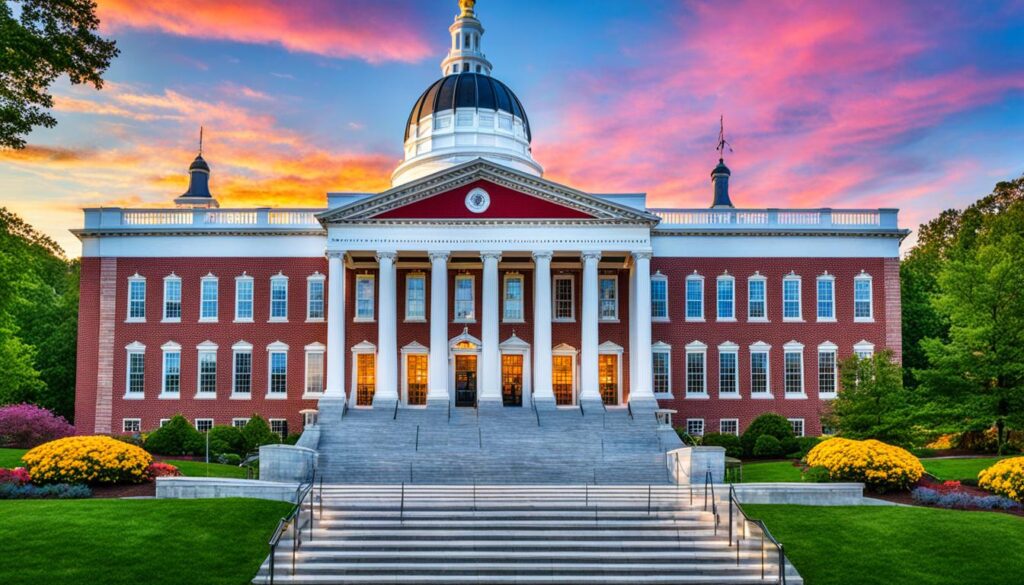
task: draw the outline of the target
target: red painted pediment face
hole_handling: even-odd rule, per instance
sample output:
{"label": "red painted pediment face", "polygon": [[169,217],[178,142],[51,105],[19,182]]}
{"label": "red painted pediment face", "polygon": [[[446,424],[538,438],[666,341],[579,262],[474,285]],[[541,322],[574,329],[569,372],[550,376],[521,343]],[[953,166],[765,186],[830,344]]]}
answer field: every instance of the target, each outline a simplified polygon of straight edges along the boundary
{"label": "red painted pediment face", "polygon": [[[473,182],[375,215],[373,219],[593,219],[591,214],[539,197],[528,194],[484,180],[478,180]],[[481,189],[487,194],[482,197],[477,189]],[[472,191],[474,196],[468,197]]]}

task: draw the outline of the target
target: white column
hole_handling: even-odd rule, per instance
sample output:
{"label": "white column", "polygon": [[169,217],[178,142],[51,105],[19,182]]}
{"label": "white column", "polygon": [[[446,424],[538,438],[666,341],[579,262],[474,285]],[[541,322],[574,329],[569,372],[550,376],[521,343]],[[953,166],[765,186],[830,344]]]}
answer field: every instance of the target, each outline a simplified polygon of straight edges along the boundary
{"label": "white column", "polygon": [[481,252],[483,263],[482,336],[480,390],[479,400],[484,401],[500,401],[502,397],[500,388],[501,368],[499,349],[499,300],[500,294],[498,272],[498,266],[501,256],[500,252],[492,251]]}
{"label": "white column", "polygon": [[430,342],[428,368],[428,403],[440,403],[445,404],[449,403],[448,370],[448,302],[447,286],[448,282],[447,265],[449,251],[429,253],[431,265],[430,331]]}
{"label": "white column", "polygon": [[554,397],[552,385],[552,354],[551,325],[552,321],[551,270],[552,251],[540,251],[532,253],[535,265],[534,278],[533,319],[534,325],[533,348],[533,394],[536,401],[554,404]]}
{"label": "white column", "polygon": [[639,251],[633,253],[635,281],[635,311],[632,318],[635,323],[635,360],[631,367],[635,369],[635,388],[631,389],[630,399],[653,399],[652,367],[651,342],[651,291],[650,268],[651,251]]}
{"label": "white column", "polygon": [[601,400],[598,384],[598,347],[599,343],[598,318],[598,264],[601,254],[597,251],[584,251],[582,255],[583,261],[582,294],[581,349],[580,374],[581,388],[580,397],[581,401],[592,400]]}
{"label": "white column", "polygon": [[327,375],[325,397],[345,399],[344,381],[345,364],[344,331],[345,315],[344,288],[345,270],[343,257],[345,252],[332,250],[327,252],[328,262],[328,294],[326,359]]}
{"label": "white column", "polygon": [[397,354],[397,337],[396,274],[395,261],[398,253],[390,251],[382,251],[377,253],[379,268],[378,280],[379,284],[377,361],[376,384],[374,399],[374,404],[391,405],[398,400],[397,383],[398,379]]}

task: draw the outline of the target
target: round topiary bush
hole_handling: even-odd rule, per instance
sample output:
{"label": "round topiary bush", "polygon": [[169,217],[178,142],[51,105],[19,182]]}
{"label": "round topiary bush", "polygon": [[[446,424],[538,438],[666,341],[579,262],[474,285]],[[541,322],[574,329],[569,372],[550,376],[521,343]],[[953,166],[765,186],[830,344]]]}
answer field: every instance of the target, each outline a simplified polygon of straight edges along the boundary
{"label": "round topiary bush", "polygon": [[218,456],[224,454],[231,454],[240,455],[245,452],[244,439],[240,429],[232,426],[215,426],[208,431],[208,435],[210,454],[214,456]]}
{"label": "round topiary bush", "polygon": [[0,407],[0,446],[20,448],[31,448],[49,441],[74,435],[75,429],[62,417],[56,415],[44,408],[29,404],[18,404]]}
{"label": "round topiary bush", "polygon": [[763,457],[767,458],[774,457],[780,457],[783,453],[782,443],[775,437],[771,435],[765,434],[758,437],[753,450],[753,455],[757,457]]}
{"label": "round topiary bush", "polygon": [[241,430],[246,454],[258,450],[260,446],[268,444],[276,444],[281,442],[281,437],[272,431],[267,421],[258,415],[254,415],[244,426]]}
{"label": "round topiary bush", "polygon": [[1024,457],[1013,457],[1015,458],[1004,459],[981,471],[978,476],[978,483],[979,487],[1014,500],[1024,503]]}
{"label": "round topiary bush", "polygon": [[806,458],[808,466],[821,466],[828,470],[829,476],[833,481],[849,481],[862,482],[878,491],[897,490],[907,490],[924,474],[924,469],[919,460],[906,450],[874,440],[861,441],[839,438],[832,438],[822,442],[810,450]]}
{"label": "round topiary bush", "polygon": [[707,446],[718,446],[726,448],[726,457],[738,458],[742,457],[742,448],[740,440],[737,436],[731,434],[709,433],[703,436],[702,445]]}
{"label": "round topiary bush", "polygon": [[105,436],[88,436],[59,439],[36,447],[24,455],[22,459],[34,483],[41,484],[61,483],[86,484],[140,483],[148,479],[147,470],[153,459],[145,450]]}
{"label": "round topiary bush", "polygon": [[794,437],[791,423],[784,417],[774,413],[765,413],[754,419],[743,434],[741,440],[744,455],[750,456],[755,455],[754,448],[759,437],[763,435],[771,435],[781,442],[791,441]]}
{"label": "round topiary bush", "polygon": [[161,427],[149,435],[145,442],[145,449],[151,453],[168,456],[191,455],[197,455],[203,453],[205,449],[205,441],[203,435],[197,430],[182,415],[176,415]]}

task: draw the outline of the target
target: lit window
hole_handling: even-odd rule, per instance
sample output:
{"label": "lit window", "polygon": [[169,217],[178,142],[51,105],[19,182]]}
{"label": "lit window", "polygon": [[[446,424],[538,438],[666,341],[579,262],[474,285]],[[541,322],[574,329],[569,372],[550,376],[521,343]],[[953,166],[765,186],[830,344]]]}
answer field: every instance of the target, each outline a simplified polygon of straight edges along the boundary
{"label": "lit window", "polygon": [[756,274],[748,279],[748,320],[767,320],[766,297],[766,279],[762,276]]}
{"label": "lit window", "polygon": [[703,277],[696,275],[692,275],[686,278],[686,320],[703,320],[703,287],[704,281]]}
{"label": "lit window", "polygon": [[732,418],[728,419],[720,419],[720,427],[719,432],[722,434],[730,434],[735,436],[739,436],[739,428],[738,419]]}
{"label": "lit window", "polygon": [[706,358],[706,346],[698,342],[695,342],[688,345],[686,351],[686,391],[687,395],[702,395],[707,393],[706,384],[705,366]]}
{"label": "lit window", "polygon": [[663,343],[656,344],[652,352],[652,375],[653,393],[666,396],[671,396],[671,371],[670,364],[671,352],[670,347]]}
{"label": "lit window", "polygon": [[141,419],[137,418],[124,418],[122,424],[122,432],[127,433],[137,433],[141,432]]}
{"label": "lit window", "polygon": [[270,320],[287,320],[288,282],[287,277],[280,275],[271,278]]}
{"label": "lit window", "polygon": [[604,320],[616,320],[618,317],[617,310],[618,306],[617,297],[617,278],[613,275],[602,275],[599,279],[599,319]]}
{"label": "lit window", "polygon": [[310,394],[318,394],[323,392],[324,386],[324,351],[321,349],[307,350],[306,354],[305,381],[305,393]]}
{"label": "lit window", "polygon": [[755,344],[759,349],[751,348],[751,392],[752,396],[764,396],[770,394],[769,371],[769,354],[764,344]]}
{"label": "lit window", "polygon": [[269,393],[273,395],[282,395],[286,394],[287,388],[287,353],[280,351],[271,351],[269,355],[270,366],[269,373]]}
{"label": "lit window", "polygon": [[553,392],[555,397],[556,405],[571,405],[574,403],[575,389],[575,356],[572,354],[565,353],[552,355],[552,384]]}
{"label": "lit window", "polygon": [[735,320],[735,279],[731,276],[720,276],[717,280],[717,318],[720,320]]}
{"label": "lit window", "polygon": [[872,280],[870,276],[863,272],[854,279],[854,316],[855,320],[864,321],[870,321],[873,319],[872,292]]}
{"label": "lit window", "polygon": [[199,394],[216,394],[216,350],[200,350],[198,357],[198,388],[197,390]]}
{"label": "lit window", "polygon": [[218,279],[214,276],[208,275],[201,279],[201,295],[200,320],[216,321],[218,317]]}
{"label": "lit window", "polygon": [[179,321],[181,317],[181,279],[173,274],[164,279],[163,321]]}
{"label": "lit window", "polygon": [[420,406],[426,404],[427,389],[428,383],[428,354],[424,353],[410,353],[406,355],[406,396],[407,404]]}
{"label": "lit window", "polygon": [[831,321],[835,320],[834,286],[834,278],[828,274],[817,278],[817,319],[820,321]]}
{"label": "lit window", "polygon": [[413,273],[406,276],[405,319],[408,321],[422,321],[426,319],[426,276],[422,273]]}
{"label": "lit window", "polygon": [[794,435],[798,437],[803,437],[805,433],[804,428],[804,419],[800,418],[791,418],[787,420],[790,422]]}
{"label": "lit window", "polygon": [[323,275],[316,273],[307,279],[307,320],[323,320],[325,315],[325,305],[324,301],[325,297],[325,280]]}
{"label": "lit window", "polygon": [[703,436],[704,432],[704,419],[700,418],[691,418],[686,421],[687,434],[694,436]]}
{"label": "lit window", "polygon": [[198,431],[203,433],[207,432],[211,430],[213,426],[213,419],[207,418],[196,418],[195,421],[195,427]]}
{"label": "lit window", "polygon": [[128,320],[133,321],[145,321],[145,316],[146,278],[136,275],[129,279],[128,312]]}
{"label": "lit window", "polygon": [[520,322],[524,320],[524,277],[519,274],[509,274],[505,276],[503,298],[504,302],[503,307],[503,320],[509,322]]}
{"label": "lit window", "polygon": [[719,394],[734,395],[738,393],[738,380],[737,376],[738,372],[738,355],[736,351],[719,352]]}
{"label": "lit window", "polygon": [[356,406],[368,406],[372,405],[373,396],[375,392],[375,353],[364,351],[355,354],[356,390]]}
{"label": "lit window", "polygon": [[574,281],[572,275],[556,275],[553,280],[554,321],[574,321]]}
{"label": "lit window", "polygon": [[837,361],[836,357],[837,351],[834,347],[826,347],[823,343],[819,348],[818,357],[818,390],[820,395],[834,395],[837,390]]}
{"label": "lit window", "polygon": [[802,347],[799,349],[793,349],[791,345],[784,350],[784,388],[787,395],[804,393],[803,380],[803,356]]}
{"label": "lit window", "polygon": [[356,275],[356,310],[355,319],[361,321],[372,321],[374,318],[374,275]]}
{"label": "lit window", "polygon": [[181,362],[179,350],[165,350],[163,358],[162,394],[177,395],[180,391],[180,368]]}
{"label": "lit window", "polygon": [[799,276],[791,274],[783,279],[783,316],[784,320],[800,320],[802,315],[801,304],[801,281]]}
{"label": "lit window", "polygon": [[666,320],[669,318],[668,313],[668,304],[667,291],[668,285],[667,278],[659,272],[651,278],[651,317],[655,320]]}
{"label": "lit window", "polygon": [[244,275],[236,278],[235,305],[235,321],[253,321],[253,288],[254,284],[252,278]]}
{"label": "lit window", "polygon": [[135,396],[141,396],[144,391],[144,353],[145,347],[136,343],[128,347],[127,359],[126,393]]}
{"label": "lit window", "polygon": [[460,274],[455,277],[455,287],[454,318],[456,322],[463,321],[475,321],[475,305],[474,292],[475,280],[473,276],[468,274]]}
{"label": "lit window", "polygon": [[248,396],[251,392],[252,370],[252,355],[251,350],[236,350],[233,356],[233,394]]}
{"label": "lit window", "polygon": [[269,422],[271,431],[279,436],[283,439],[287,437],[288,433],[288,425],[286,419],[270,419]]}

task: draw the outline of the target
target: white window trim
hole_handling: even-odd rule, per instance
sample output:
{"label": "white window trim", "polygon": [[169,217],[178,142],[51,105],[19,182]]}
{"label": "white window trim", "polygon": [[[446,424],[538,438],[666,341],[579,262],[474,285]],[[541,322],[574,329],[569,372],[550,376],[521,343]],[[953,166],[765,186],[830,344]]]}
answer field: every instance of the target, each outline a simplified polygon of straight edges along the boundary
{"label": "white window trim", "polygon": [[[571,274],[557,274],[552,277],[551,297],[551,307],[552,321],[565,323],[576,321],[575,312],[576,307],[575,302],[576,298],[575,293],[575,277]],[[567,318],[560,318],[554,317],[557,313],[556,291],[557,287],[555,283],[560,280],[566,280],[570,282],[570,312],[571,316]]]}
{"label": "white window trim", "polygon": [[[124,400],[143,400],[145,392],[145,354],[146,346],[140,342],[135,341],[125,346],[126,354],[126,359],[125,370],[126,374],[125,381],[125,389]],[[131,371],[131,361],[132,355],[143,355],[143,392],[130,392],[131,381],[130,377]]]}
{"label": "white window trim", "polygon": [[807,436],[806,433],[806,424],[804,418],[787,418],[787,421],[791,423],[791,427],[793,422],[799,422],[801,426],[801,434],[797,437],[803,437]]}
{"label": "white window trim", "polygon": [[[476,308],[477,304],[476,287],[476,279],[474,274],[456,274],[453,281],[452,299],[453,319],[452,323],[466,323],[464,324],[476,323]],[[471,302],[473,318],[456,318],[458,301],[455,299],[458,289],[458,284],[460,280],[470,282]]]}
{"label": "white window trim", "polygon": [[[250,419],[243,417],[235,417],[231,419],[231,426],[237,428],[241,429]],[[243,422],[241,426],[237,425],[239,421]]]}
{"label": "white window trim", "polygon": [[[684,311],[685,321],[690,322],[705,322],[705,281],[704,276],[695,272],[686,277],[684,285]],[[689,314],[689,302],[688,293],[690,282],[699,282],[700,298],[700,317],[691,317]]]}
{"label": "white window trim", "polygon": [[[136,272],[133,276],[128,277],[126,316],[125,323],[146,323],[146,304],[148,293],[145,277]],[[132,285],[136,283],[142,283],[143,296],[142,300],[143,314],[141,317],[131,317],[131,310],[132,301],[131,294]]]}
{"label": "white window trim", "polygon": [[651,302],[652,308],[652,315],[651,320],[654,322],[670,322],[669,297],[669,285],[667,276],[658,271],[650,277],[652,282],[659,281],[664,283],[665,295],[665,317],[653,317],[653,297]]}
{"label": "white window trim", "polygon": [[874,355],[875,348],[874,344],[866,340],[862,340],[853,346],[854,354],[860,356],[861,353],[866,353],[870,356]]}
{"label": "white window trim", "polygon": [[[310,398],[318,398],[322,396],[326,382],[326,346],[318,341],[304,346],[304,370],[303,399]],[[313,392],[308,392],[310,374],[309,369],[309,356],[320,354],[322,367],[321,378],[321,387],[319,391]]]}
{"label": "white window trim", "polygon": [[[316,271],[313,274],[307,277],[306,304],[306,323],[321,323],[325,321],[326,311],[327,292],[326,285],[326,276]],[[320,283],[321,285],[323,307],[322,312],[324,316],[318,317],[311,317],[310,313],[311,307],[311,295],[313,283]]]}
{"label": "white window trim", "polygon": [[[220,307],[219,299],[220,295],[219,278],[211,273],[200,278],[199,313],[199,317],[198,321],[202,323],[214,323],[218,322]],[[203,317],[203,305],[204,301],[203,289],[209,281],[216,285],[216,293],[214,301],[216,309],[214,317]]]}
{"label": "white window trim", "polygon": [[[748,371],[750,379],[750,393],[751,399],[773,399],[771,380],[771,362],[770,355],[771,345],[759,340],[749,346],[750,360]],[[765,354],[766,381],[764,393],[754,392],[753,377],[753,355],[757,353],[761,353]]]}
{"label": "white window trim", "polygon": [[[163,294],[161,312],[161,323],[180,323],[181,319],[180,314],[182,306],[182,279],[173,272],[163,279]],[[177,281],[179,297],[178,301],[179,309],[179,317],[167,317],[168,291],[168,283]]]}
{"label": "white window trim", "polygon": [[[716,321],[721,322],[736,322],[736,286],[735,277],[728,274],[718,275],[716,279],[715,295]],[[732,298],[731,302],[732,308],[732,317],[722,317],[719,311],[719,292],[718,285],[724,281],[730,281],[732,285]]]}
{"label": "white window trim", "polygon": [[408,390],[408,369],[407,356],[412,355],[428,355],[428,378],[429,376],[429,348],[414,340],[400,349],[401,367],[401,377],[400,400],[403,406],[414,408],[425,408],[427,405],[409,405]]}
{"label": "white window trim", "polygon": [[[710,399],[707,386],[707,345],[699,341],[693,341],[685,346],[684,377],[684,388],[685,392],[684,397],[687,399]],[[690,392],[689,387],[689,354],[700,354],[703,361],[703,371],[702,392]]]}
{"label": "white window trim", "polygon": [[[686,418],[686,433],[692,436],[699,436],[703,437],[707,432],[706,422],[704,418],[696,417],[698,418]],[[701,425],[701,434],[690,433],[690,423],[699,421]]]}
{"label": "white window trim", "polygon": [[[234,322],[239,323],[250,323],[254,322],[255,310],[255,293],[254,278],[243,271],[242,275],[235,277],[235,293]],[[252,298],[250,302],[252,314],[252,316],[243,318],[239,316],[239,295],[241,282],[248,282],[252,293]]]}
{"label": "white window trim", "polygon": [[[267,377],[266,394],[265,398],[268,400],[286,400],[288,397],[287,387],[288,373],[288,356],[289,346],[279,340],[267,345]],[[285,353],[285,366],[286,388],[284,393],[271,393],[272,379],[272,361],[271,357],[273,353]]]}
{"label": "white window trim", "polygon": [[[794,340],[783,345],[783,396],[787,399],[807,399],[806,388],[806,384],[804,366],[805,368],[804,345]],[[786,354],[797,353],[800,357],[800,392],[789,392],[786,386],[785,379],[786,372],[785,365],[785,360]]]}
{"label": "white window trim", "polygon": [[[854,278],[854,304],[853,308],[854,312],[854,322],[865,323],[869,323],[874,322],[874,301],[873,279],[871,275],[862,270],[861,273]],[[869,316],[865,317],[856,317],[856,285],[858,281],[867,281],[868,283],[869,296],[868,300],[869,308]]]}
{"label": "white window trim", "polygon": [[[289,277],[280,272],[270,278],[270,285],[268,297],[268,310],[269,308],[268,319],[268,323],[288,323],[289,284]],[[285,308],[285,314],[282,318],[273,316],[273,311],[274,299],[273,290],[275,281],[283,281],[285,284],[285,296],[284,300]]]}
{"label": "white window trim", "polygon": [[[802,277],[792,272],[791,272],[782,279],[782,318],[783,322],[803,322],[802,301]],[[787,282],[795,282],[797,283],[797,299],[798,317],[786,317],[785,306],[785,287]]]}
{"label": "white window trim", "polygon": [[[726,341],[718,345],[718,352],[719,356],[718,367],[718,374],[719,384],[718,393],[719,399],[723,399],[732,400],[741,398],[739,354],[739,345],[729,341]],[[736,388],[735,392],[722,392],[721,379],[721,356],[724,354],[732,354],[735,358],[735,374]]]}
{"label": "white window trim", "polygon": [[[508,272],[504,274],[502,289],[502,323],[525,323],[526,311],[525,296],[526,298],[525,285],[525,277],[522,273],[516,272]],[[521,296],[519,302],[521,306],[521,317],[517,319],[508,317],[506,308],[507,302],[507,288],[509,280],[519,280],[521,284],[520,286]]]}
{"label": "white window trim", "polygon": [[348,396],[349,406],[353,408],[372,408],[372,404],[367,406],[357,405],[358,363],[358,356],[361,354],[370,354],[374,355],[375,382],[378,374],[377,367],[377,349],[375,344],[365,340],[351,347],[350,389]]}
{"label": "white window trim", "polygon": [[288,422],[286,418],[268,418],[267,421],[269,427],[274,434],[279,434],[279,435],[283,441],[287,433],[278,433],[273,430],[273,422],[283,422],[285,427],[287,428],[287,422]]}
{"label": "white window trim", "polygon": [[[819,386],[818,390],[819,398],[828,400],[836,398],[838,392],[839,382],[839,374],[838,347],[836,344],[826,341],[818,345],[818,365],[816,372]],[[820,353],[833,353],[833,374],[835,382],[834,387],[836,389],[832,392],[821,392],[820,387]]]}
{"label": "white window trim", "polygon": [[[759,271],[755,271],[754,275],[748,277],[747,298],[747,321],[753,323],[769,323],[769,311],[767,278],[759,273]],[[764,307],[764,317],[752,317],[750,313],[751,311],[750,282],[757,281],[762,283],[762,288],[764,296],[762,300]]]}
{"label": "white window trim", "polygon": [[[405,286],[405,313],[404,322],[420,323],[427,322],[427,276],[425,272],[419,271],[406,273]],[[423,315],[418,317],[410,316],[409,307],[409,282],[414,279],[419,279],[423,281],[424,301]]]}
{"label": "white window trim", "polygon": [[[353,322],[375,322],[376,295],[376,276],[373,274],[355,274],[354,306],[353,311]],[[368,280],[371,284],[370,289],[371,293],[370,298],[370,316],[359,316],[359,282],[362,280]]]}
{"label": "white window trim", "polygon": [[161,428],[170,422],[171,418],[161,418],[158,423],[159,427],[160,428]]}
{"label": "white window trim", "polygon": [[[619,303],[618,276],[613,274],[600,274],[598,277],[598,318],[599,322],[612,323],[620,322],[619,315]],[[607,280],[613,282],[615,314],[611,317],[602,317],[600,313],[602,300],[600,297],[600,282]]]}
{"label": "white window trim", "polygon": [[[130,433],[141,432],[141,418],[122,418],[122,433]],[[132,430],[127,429],[128,422],[137,422],[139,426],[138,431]]]}
{"label": "white window trim", "polygon": [[[252,398],[253,378],[253,345],[244,341],[239,341],[232,346],[232,352],[231,367],[232,371],[231,392],[229,399],[238,400],[248,400]],[[249,393],[240,393],[236,392],[236,378],[237,374],[236,363],[236,356],[242,353],[246,353],[250,354]]]}
{"label": "white window trim", "polygon": [[[181,345],[173,341],[169,341],[161,346],[162,353],[161,358],[161,391],[157,399],[176,399],[180,398],[181,380]],[[179,361],[178,365],[179,369],[178,375],[179,379],[178,384],[179,392],[166,392],[166,385],[167,376],[166,365],[166,353],[178,353],[179,357]]]}
{"label": "white window trim", "polygon": [[[197,351],[196,374],[196,393],[194,398],[198,400],[209,399],[216,399],[217,395],[216,383],[219,369],[217,350],[218,350],[218,345],[208,340],[196,346]],[[215,375],[215,388],[213,392],[200,392],[201,368],[201,362],[202,354],[212,353],[214,357]]]}
{"label": "white window trim", "polygon": [[200,421],[205,422],[210,422],[210,428],[212,429],[214,425],[214,418],[195,418],[194,421],[194,427],[197,431],[204,432],[209,432],[207,431],[200,431],[199,426]]}
{"label": "white window trim", "polygon": [[[816,278],[815,287],[816,300],[815,307],[815,313],[817,322],[837,322],[836,313],[836,296],[835,277],[827,272]],[[818,309],[821,301],[820,296],[820,284],[823,282],[829,282],[831,287],[832,299],[831,304],[832,312],[831,316],[822,317],[818,313]]]}
{"label": "white window trim", "polygon": [[[667,355],[666,365],[667,367],[667,372],[668,392],[654,392],[654,396],[659,399],[673,399],[674,395],[672,389],[672,370],[671,345],[670,345],[659,340],[651,345],[652,353],[663,353]],[[653,385],[653,370],[652,372],[652,387]]]}
{"label": "white window trim", "polygon": [[[740,434],[739,418],[719,418],[719,434],[730,434],[738,437]],[[726,433],[722,427],[722,423],[727,421],[731,422],[735,422],[736,426],[736,433]]]}

